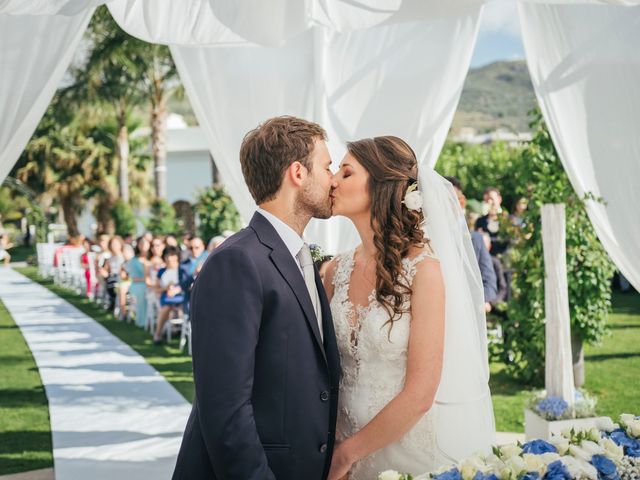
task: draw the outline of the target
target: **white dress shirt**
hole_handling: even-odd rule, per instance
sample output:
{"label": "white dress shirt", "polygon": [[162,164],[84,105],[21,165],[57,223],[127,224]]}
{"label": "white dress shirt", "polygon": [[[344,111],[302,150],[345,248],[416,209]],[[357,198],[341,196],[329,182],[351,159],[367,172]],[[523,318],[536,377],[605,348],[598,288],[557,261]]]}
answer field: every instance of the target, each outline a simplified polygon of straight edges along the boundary
{"label": "white dress shirt", "polygon": [[289,251],[299,269],[302,275],[302,269],[297,256],[304,243],[304,241],[291,227],[274,215],[261,208],[258,208],[258,212],[268,220],[274,228],[282,240]]}

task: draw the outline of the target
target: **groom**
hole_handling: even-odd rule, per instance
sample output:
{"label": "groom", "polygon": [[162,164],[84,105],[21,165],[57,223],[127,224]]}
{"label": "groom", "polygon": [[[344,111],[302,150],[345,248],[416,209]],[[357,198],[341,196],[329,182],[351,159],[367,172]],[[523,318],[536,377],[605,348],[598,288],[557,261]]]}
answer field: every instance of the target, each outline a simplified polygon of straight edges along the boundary
{"label": "groom", "polygon": [[331,214],[330,191],[333,183],[324,130],[316,124],[292,117],[279,117],[268,120],[245,136],[240,153],[242,171],[248,188],[259,207],[248,227],[231,237],[206,260],[191,292],[191,304],[195,398],[172,479],[256,479],[325,479],[329,470],[334,443],[340,366],[330,308],[308,248],[301,236],[311,217],[328,218]]}

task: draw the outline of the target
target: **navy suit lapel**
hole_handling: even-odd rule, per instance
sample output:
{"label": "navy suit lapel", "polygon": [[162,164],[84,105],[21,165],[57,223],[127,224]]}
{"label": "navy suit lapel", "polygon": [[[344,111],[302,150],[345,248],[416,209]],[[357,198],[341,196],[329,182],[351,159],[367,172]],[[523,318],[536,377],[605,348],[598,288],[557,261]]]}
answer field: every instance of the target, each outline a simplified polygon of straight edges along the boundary
{"label": "navy suit lapel", "polygon": [[[253,217],[249,225],[256,233],[261,242],[271,248],[270,258],[293,292],[304,313],[305,318],[326,363],[327,358],[320,334],[318,324],[312,302],[303,277],[295,261],[284,243],[268,220],[262,215],[256,212]],[[324,322],[325,311],[323,307],[323,320]]]}

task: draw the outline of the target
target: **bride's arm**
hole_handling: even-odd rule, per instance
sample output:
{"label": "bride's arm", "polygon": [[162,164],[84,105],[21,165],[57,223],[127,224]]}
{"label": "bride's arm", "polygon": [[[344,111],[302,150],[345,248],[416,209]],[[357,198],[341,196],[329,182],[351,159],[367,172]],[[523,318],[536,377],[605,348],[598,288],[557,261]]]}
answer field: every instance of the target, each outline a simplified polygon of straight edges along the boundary
{"label": "bride's arm", "polygon": [[428,258],[419,264],[412,286],[413,294],[411,300],[411,321],[405,384],[403,390],[391,401],[360,431],[337,446],[333,458],[329,480],[340,478],[350,469],[353,463],[398,440],[410,430],[425,414],[432,406],[440,380],[442,367],[444,342],[445,294],[439,261]]}

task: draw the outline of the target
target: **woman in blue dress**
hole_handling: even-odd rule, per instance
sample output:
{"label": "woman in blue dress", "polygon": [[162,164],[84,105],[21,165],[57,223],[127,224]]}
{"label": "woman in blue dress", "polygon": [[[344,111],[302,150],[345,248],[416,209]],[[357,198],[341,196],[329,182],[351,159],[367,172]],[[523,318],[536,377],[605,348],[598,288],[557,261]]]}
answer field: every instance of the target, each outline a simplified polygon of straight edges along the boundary
{"label": "woman in blue dress", "polygon": [[147,257],[150,247],[149,241],[145,237],[140,237],[136,240],[135,251],[135,256],[128,261],[124,267],[132,283],[129,292],[135,299],[136,311],[135,324],[144,329],[147,315],[147,309],[146,292],[147,288],[146,281],[148,265]]}

